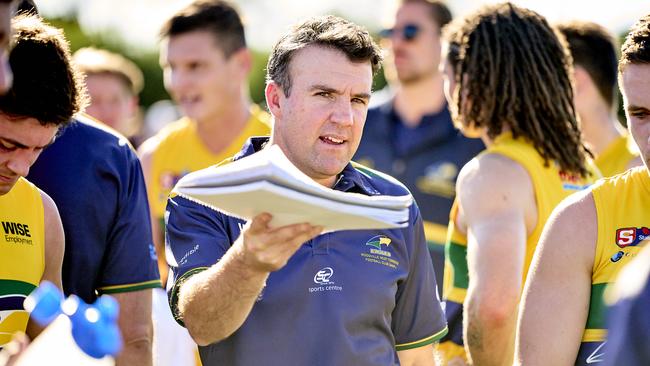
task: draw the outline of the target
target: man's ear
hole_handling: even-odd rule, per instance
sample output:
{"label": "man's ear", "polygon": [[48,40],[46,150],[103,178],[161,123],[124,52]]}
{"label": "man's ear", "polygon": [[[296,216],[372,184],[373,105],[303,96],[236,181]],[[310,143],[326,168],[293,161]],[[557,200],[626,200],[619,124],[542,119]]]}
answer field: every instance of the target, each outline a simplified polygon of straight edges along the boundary
{"label": "man's ear", "polygon": [[280,119],[282,114],[282,103],[284,98],[285,98],[283,90],[275,81],[271,81],[266,85],[265,92],[266,103],[268,107],[270,112],[273,116],[275,120]]}
{"label": "man's ear", "polygon": [[575,96],[578,97],[584,94],[593,87],[594,84],[590,76],[586,70],[582,67],[576,64],[574,67]]}
{"label": "man's ear", "polygon": [[235,62],[235,64],[244,77],[248,76],[251,70],[252,66],[252,59],[253,57],[250,50],[244,47],[235,52],[230,56]]}

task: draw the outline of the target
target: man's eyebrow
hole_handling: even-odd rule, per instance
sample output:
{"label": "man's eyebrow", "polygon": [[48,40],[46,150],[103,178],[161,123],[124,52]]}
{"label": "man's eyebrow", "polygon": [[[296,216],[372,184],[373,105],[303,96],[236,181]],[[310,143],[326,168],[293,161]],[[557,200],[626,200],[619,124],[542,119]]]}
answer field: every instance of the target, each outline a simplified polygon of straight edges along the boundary
{"label": "man's eyebrow", "polygon": [[[336,89],[329,86],[318,84],[314,85],[309,89],[314,90],[319,90],[335,94],[342,94],[342,92]],[[366,99],[370,99],[370,93],[357,93],[352,95],[354,96],[352,97]]]}
{"label": "man's eyebrow", "polygon": [[320,84],[316,84],[311,86],[310,90],[319,90],[336,94],[340,94],[342,93],[338,90],[332,87],[325,85]]}
{"label": "man's eyebrow", "polygon": [[[0,140],[3,140],[15,146],[20,149],[26,149],[30,147],[18,141],[14,140],[10,138],[2,137],[0,137]],[[36,146],[35,148],[45,149],[54,143],[56,137],[55,137],[49,142],[43,146]]]}
{"label": "man's eyebrow", "polygon": [[356,93],[358,94],[354,94],[353,97],[359,98],[363,99],[368,100],[370,99],[371,95],[370,93]]}
{"label": "man's eyebrow", "polygon": [[628,112],[648,111],[650,110],[650,109],[649,109],[645,107],[633,105],[630,105],[626,108]]}

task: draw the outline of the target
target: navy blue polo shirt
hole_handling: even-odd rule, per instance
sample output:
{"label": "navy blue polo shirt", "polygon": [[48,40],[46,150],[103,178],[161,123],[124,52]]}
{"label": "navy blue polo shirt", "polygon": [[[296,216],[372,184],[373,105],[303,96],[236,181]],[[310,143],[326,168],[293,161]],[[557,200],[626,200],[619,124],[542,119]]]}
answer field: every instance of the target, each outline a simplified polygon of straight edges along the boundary
{"label": "navy blue polo shirt", "polygon": [[[226,339],[199,349],[203,365],[399,365],[396,351],[423,346],[435,342],[447,332],[446,322],[436,292],[436,282],[423,233],[422,222],[417,205],[410,206],[410,226],[401,229],[340,231],[323,234],[307,242],[291,257],[286,266],[270,275],[263,290],[243,325]],[[176,195],[167,204],[167,253],[173,279],[169,291],[172,311],[180,322],[176,305],[178,291],[184,280],[216,263],[227,251],[239,236],[244,222]],[[404,195],[410,192],[393,178],[357,165],[347,164],[334,189],[371,195]],[[252,138],[235,159],[257,152],[268,138]]]}
{"label": "navy blue polo shirt", "polygon": [[28,179],[51,196],[58,208],[63,224],[66,242],[62,273],[63,287],[66,295],[75,294],[88,303],[94,302],[99,294],[134,291],[161,286],[158,272],[156,255],[152,242],[148,203],[142,171],[138,158],[126,139],[86,117],[81,116],[63,130],[52,145],[45,149],[31,168]]}

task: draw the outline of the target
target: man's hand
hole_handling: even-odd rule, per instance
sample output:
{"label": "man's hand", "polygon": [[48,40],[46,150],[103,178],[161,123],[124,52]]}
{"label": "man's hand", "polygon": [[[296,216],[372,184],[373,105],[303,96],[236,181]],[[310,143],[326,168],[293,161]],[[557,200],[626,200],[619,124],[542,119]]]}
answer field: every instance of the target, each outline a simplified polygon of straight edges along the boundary
{"label": "man's hand", "polygon": [[233,249],[238,250],[238,258],[251,270],[262,272],[272,272],[281,269],[302,244],[320,234],[323,230],[323,226],[316,226],[306,223],[296,224],[275,228],[270,227],[272,216],[266,212],[254,217],[244,228],[239,238],[235,243]]}
{"label": "man's hand", "polygon": [[194,340],[200,345],[207,345],[228,337],[241,326],[248,316],[270,273],[281,269],[302,244],[318,235],[324,228],[305,223],[289,225],[276,228],[270,226],[272,216],[266,212],[255,217],[244,227],[240,236],[219,262],[208,269],[191,277],[181,286],[178,307],[187,328]]}

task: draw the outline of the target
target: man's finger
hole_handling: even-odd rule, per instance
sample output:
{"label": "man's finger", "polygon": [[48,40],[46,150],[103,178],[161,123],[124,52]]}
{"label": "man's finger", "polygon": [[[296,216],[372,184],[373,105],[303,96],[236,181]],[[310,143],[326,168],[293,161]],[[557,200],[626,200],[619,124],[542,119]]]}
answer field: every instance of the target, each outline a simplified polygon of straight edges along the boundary
{"label": "man's finger", "polygon": [[257,234],[269,230],[269,224],[272,218],[272,215],[268,213],[261,213],[253,218],[249,224],[248,232],[252,234]]}
{"label": "man's finger", "polygon": [[290,239],[293,247],[296,249],[306,242],[312,239],[317,236],[322,232],[323,228],[322,226],[312,226],[299,233]]}

